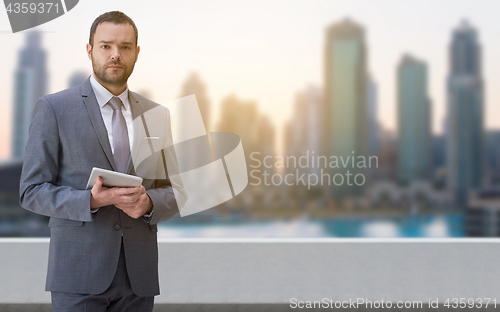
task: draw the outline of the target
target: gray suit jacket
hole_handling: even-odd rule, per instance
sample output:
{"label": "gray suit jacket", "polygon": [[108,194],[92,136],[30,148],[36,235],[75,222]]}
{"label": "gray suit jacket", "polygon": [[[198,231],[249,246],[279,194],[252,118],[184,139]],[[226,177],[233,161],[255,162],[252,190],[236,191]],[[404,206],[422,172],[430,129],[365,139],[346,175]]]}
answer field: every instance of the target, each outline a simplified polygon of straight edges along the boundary
{"label": "gray suit jacket", "polygon": [[[38,214],[50,216],[49,225],[51,232],[46,290],[87,294],[96,294],[104,292],[112,282],[117,266],[120,251],[122,234],[128,274],[134,294],[141,296],[159,295],[157,235],[157,223],[169,219],[179,212],[169,176],[160,179],[145,179],[143,184],[154,205],[153,215],[149,223],[143,218],[133,219],[114,206],[101,207],[93,216],[90,211],[90,190],[84,190],[93,166],[115,171],[114,159],[101,113],[88,78],[83,85],[40,98],[36,105],[25,154],[20,185],[20,203],[22,207]],[[128,93],[134,119],[154,107],[157,120],[150,135],[160,137],[163,142],[171,142],[170,115],[167,109],[133,92]],[[149,158],[149,166],[154,166],[153,170],[166,170],[158,153]],[[176,163],[174,149],[166,149],[165,157]],[[144,146],[140,138],[134,138],[134,149]],[[135,174],[133,166],[129,164],[128,173]],[[182,191],[182,185],[177,185]]]}

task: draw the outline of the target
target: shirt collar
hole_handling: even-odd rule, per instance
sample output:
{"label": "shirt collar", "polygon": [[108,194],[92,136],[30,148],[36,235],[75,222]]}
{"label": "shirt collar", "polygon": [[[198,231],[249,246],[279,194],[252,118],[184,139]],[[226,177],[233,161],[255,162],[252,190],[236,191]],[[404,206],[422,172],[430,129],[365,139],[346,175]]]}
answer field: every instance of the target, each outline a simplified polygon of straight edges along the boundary
{"label": "shirt collar", "polygon": [[[90,80],[91,85],[95,95],[98,103],[101,108],[108,103],[111,98],[115,96],[105,88],[95,79],[93,75],[91,75]],[[128,85],[126,89],[126,90],[118,96],[124,105],[125,110],[128,110],[128,102],[129,104],[128,97]]]}

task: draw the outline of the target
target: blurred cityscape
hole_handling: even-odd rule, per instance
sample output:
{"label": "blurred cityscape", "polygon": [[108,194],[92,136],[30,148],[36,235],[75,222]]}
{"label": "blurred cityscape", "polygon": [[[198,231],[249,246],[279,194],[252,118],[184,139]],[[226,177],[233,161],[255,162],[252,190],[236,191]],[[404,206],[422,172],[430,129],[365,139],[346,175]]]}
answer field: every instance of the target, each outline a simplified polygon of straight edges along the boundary
{"label": "blurred cityscape", "polygon": [[[272,118],[259,111],[257,103],[231,94],[222,101],[218,124],[214,121],[213,108],[207,95],[208,84],[198,73],[190,73],[178,97],[195,94],[207,131],[236,132],[241,138],[246,155],[249,184],[243,192],[233,199],[212,209],[184,218],[177,217],[161,224],[159,235],[167,237],[471,237],[500,236],[500,192],[496,188],[500,180],[500,131],[486,131],[484,124],[484,83],[482,73],[482,46],[477,29],[466,21],[459,22],[450,35],[448,58],[449,67],[446,82],[446,117],[443,121],[443,135],[433,135],[431,128],[433,101],[428,92],[428,66],[425,60],[409,54],[402,55],[395,72],[397,87],[397,133],[389,131],[377,120],[377,83],[368,71],[368,50],[365,26],[356,21],[347,19],[333,23],[326,28],[324,40],[323,85],[307,85],[296,93],[292,117],[285,126],[281,153],[277,152],[277,137]],[[14,87],[11,160],[0,164],[0,236],[48,236],[47,218],[29,212],[19,207],[19,179],[28,132],[36,100],[47,93],[47,53],[42,47],[43,33],[31,32],[26,35],[25,45],[19,52]],[[83,83],[90,73],[76,72],[68,78],[68,88]],[[142,94],[148,97],[148,90],[142,90]]]}

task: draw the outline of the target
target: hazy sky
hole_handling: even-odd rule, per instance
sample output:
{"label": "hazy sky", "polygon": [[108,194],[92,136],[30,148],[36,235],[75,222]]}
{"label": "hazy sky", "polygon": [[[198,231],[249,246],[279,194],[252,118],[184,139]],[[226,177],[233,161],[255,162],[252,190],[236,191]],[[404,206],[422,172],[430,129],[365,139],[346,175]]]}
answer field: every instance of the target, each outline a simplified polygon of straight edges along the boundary
{"label": "hazy sky", "polygon": [[[486,84],[485,92],[486,106],[485,120],[487,128],[500,128],[499,108],[500,88],[496,88],[500,81],[500,18],[500,0],[443,0],[439,1],[421,0],[392,0],[292,1],[288,0],[246,1],[170,1],[80,0],[79,4],[64,16],[36,28],[44,32],[43,46],[48,51],[49,93],[66,89],[69,76],[76,70],[90,71],[91,65],[86,55],[85,48],[91,23],[102,12],[119,9],[132,17],[139,28],[139,43],[141,50],[136,68],[129,81],[129,89],[137,91],[147,90],[154,101],[162,103],[179,97],[182,84],[191,71],[196,71],[207,85],[208,94],[218,119],[218,108],[223,98],[233,93],[246,100],[256,100],[261,112],[269,115],[280,133],[284,123],[291,115],[295,94],[310,84],[322,85],[325,26],[348,17],[365,26],[367,33],[369,71],[378,86],[378,117],[386,129],[396,130],[395,80],[396,66],[403,53],[410,53],[429,64],[429,91],[433,107],[433,130],[440,134],[445,110],[445,83],[448,67],[448,48],[452,31],[464,17],[479,30],[479,36],[483,49],[483,71]],[[9,156],[11,131],[13,78],[18,52],[24,41],[25,33],[11,34],[6,12],[0,9],[0,57],[3,62],[0,80],[0,107],[4,113],[0,114],[0,159]]]}

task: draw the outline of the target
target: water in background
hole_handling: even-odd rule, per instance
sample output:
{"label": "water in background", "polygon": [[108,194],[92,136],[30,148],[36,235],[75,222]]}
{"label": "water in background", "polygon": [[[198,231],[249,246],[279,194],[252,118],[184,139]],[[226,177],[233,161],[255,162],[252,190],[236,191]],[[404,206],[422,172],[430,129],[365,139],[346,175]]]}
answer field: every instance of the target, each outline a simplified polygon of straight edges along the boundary
{"label": "water in background", "polygon": [[166,222],[158,224],[158,237],[170,238],[290,238],[363,237],[465,237],[464,222],[464,216],[460,214],[446,214],[432,215],[413,215],[401,217],[380,217],[376,218],[370,217],[363,218],[357,217],[351,217],[317,220],[304,217],[286,221],[253,221],[249,222],[237,221],[230,221],[196,222],[183,224],[174,222]]}

